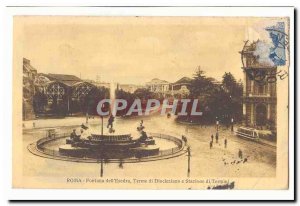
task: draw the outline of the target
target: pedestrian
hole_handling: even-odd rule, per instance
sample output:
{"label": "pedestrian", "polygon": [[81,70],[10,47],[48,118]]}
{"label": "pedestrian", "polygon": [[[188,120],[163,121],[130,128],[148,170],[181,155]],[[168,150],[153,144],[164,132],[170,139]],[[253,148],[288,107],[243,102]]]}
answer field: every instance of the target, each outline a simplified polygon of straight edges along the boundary
{"label": "pedestrian", "polygon": [[218,143],[218,132],[216,132],[216,137],[215,135],[216,139],[216,143]]}
{"label": "pedestrian", "polygon": [[240,156],[238,157],[242,159],[243,158],[243,154],[241,149],[239,149],[238,156]]}
{"label": "pedestrian", "polygon": [[211,150],[213,146],[213,142],[211,141],[210,141],[210,148]]}
{"label": "pedestrian", "polygon": [[187,141],[187,138],[183,135],[182,134],[182,139],[185,143],[186,145]]}
{"label": "pedestrian", "polygon": [[225,137],[224,143],[224,147],[227,148],[227,139]]}
{"label": "pedestrian", "polygon": [[214,137],[212,133],[211,138],[212,143],[213,141]]}
{"label": "pedestrian", "polygon": [[73,129],[73,131],[70,135],[70,139],[72,139],[72,141],[75,137],[76,139],[76,129]]}
{"label": "pedestrian", "polygon": [[114,116],[112,115],[110,115],[108,121],[107,129],[108,128],[113,128]]}
{"label": "pedestrian", "polygon": [[35,122],[33,122],[33,128],[35,128]]}

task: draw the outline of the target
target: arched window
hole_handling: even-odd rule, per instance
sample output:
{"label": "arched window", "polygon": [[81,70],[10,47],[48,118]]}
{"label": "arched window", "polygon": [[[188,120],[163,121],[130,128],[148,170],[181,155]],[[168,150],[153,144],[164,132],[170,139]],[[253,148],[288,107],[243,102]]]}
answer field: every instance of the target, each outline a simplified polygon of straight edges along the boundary
{"label": "arched window", "polygon": [[74,85],[73,84],[72,93],[72,98],[79,100],[80,98],[84,97],[89,94],[90,91],[94,88],[96,87],[94,85],[87,82],[81,82],[79,83],[78,83]]}
{"label": "arched window", "polygon": [[65,94],[66,96],[67,91],[66,93],[67,86],[60,82],[51,82],[49,83],[48,83],[45,89],[45,93],[48,99],[49,102],[49,100],[52,101],[53,99],[62,100],[64,96]]}

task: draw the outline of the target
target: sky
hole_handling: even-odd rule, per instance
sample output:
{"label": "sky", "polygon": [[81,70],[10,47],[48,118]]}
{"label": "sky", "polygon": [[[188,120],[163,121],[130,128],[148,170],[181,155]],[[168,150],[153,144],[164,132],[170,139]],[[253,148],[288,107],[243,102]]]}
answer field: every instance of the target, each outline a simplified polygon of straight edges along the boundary
{"label": "sky", "polygon": [[116,82],[126,84],[143,84],[154,78],[162,79],[173,83],[184,76],[192,77],[198,65],[205,71],[207,76],[220,80],[225,72],[231,72],[238,80],[243,78],[241,58],[239,52],[243,47],[245,40],[259,40],[270,41],[267,33],[263,28],[274,25],[280,20],[275,18],[239,17],[98,17],[26,16],[16,16],[14,20],[14,39],[18,39],[18,46],[22,47],[22,56],[31,60],[31,64],[41,73],[72,74],[82,78],[95,80],[97,75],[103,82]]}

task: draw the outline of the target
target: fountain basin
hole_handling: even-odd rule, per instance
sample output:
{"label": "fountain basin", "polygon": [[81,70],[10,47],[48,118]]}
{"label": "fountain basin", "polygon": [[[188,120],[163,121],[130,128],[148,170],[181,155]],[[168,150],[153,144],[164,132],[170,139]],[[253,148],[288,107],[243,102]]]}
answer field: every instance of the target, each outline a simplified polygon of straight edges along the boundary
{"label": "fountain basin", "polygon": [[74,147],[69,144],[65,144],[67,145],[63,145],[59,146],[59,153],[61,153],[63,155],[78,157],[82,157],[87,156],[88,152],[89,154],[89,150],[88,148]]}
{"label": "fountain basin", "polygon": [[131,151],[132,151],[136,154],[134,155],[139,158],[139,157],[150,156],[158,155],[159,153],[159,147],[155,145],[146,145],[148,146],[143,146],[135,148],[132,148]]}

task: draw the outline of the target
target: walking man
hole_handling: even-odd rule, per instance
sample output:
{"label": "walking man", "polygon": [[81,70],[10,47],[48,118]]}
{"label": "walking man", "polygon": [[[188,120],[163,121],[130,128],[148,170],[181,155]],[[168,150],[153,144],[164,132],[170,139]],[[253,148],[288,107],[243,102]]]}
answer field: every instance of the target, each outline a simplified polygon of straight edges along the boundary
{"label": "walking man", "polygon": [[140,125],[141,128],[143,125],[143,120],[141,120]]}
{"label": "walking man", "polygon": [[214,137],[212,133],[211,138],[211,142],[213,142]]}
{"label": "walking man", "polygon": [[239,149],[238,155],[241,160],[243,158],[243,154],[241,149]]}
{"label": "walking man", "polygon": [[216,132],[216,143],[218,143],[218,132]]}
{"label": "walking man", "polygon": [[112,115],[110,115],[108,121],[107,129],[108,128],[113,128],[114,116]]}
{"label": "walking man", "polygon": [[210,141],[210,148],[211,150],[213,146],[213,142],[211,141]]}
{"label": "walking man", "polygon": [[224,143],[224,147],[227,148],[227,139],[225,137]]}

